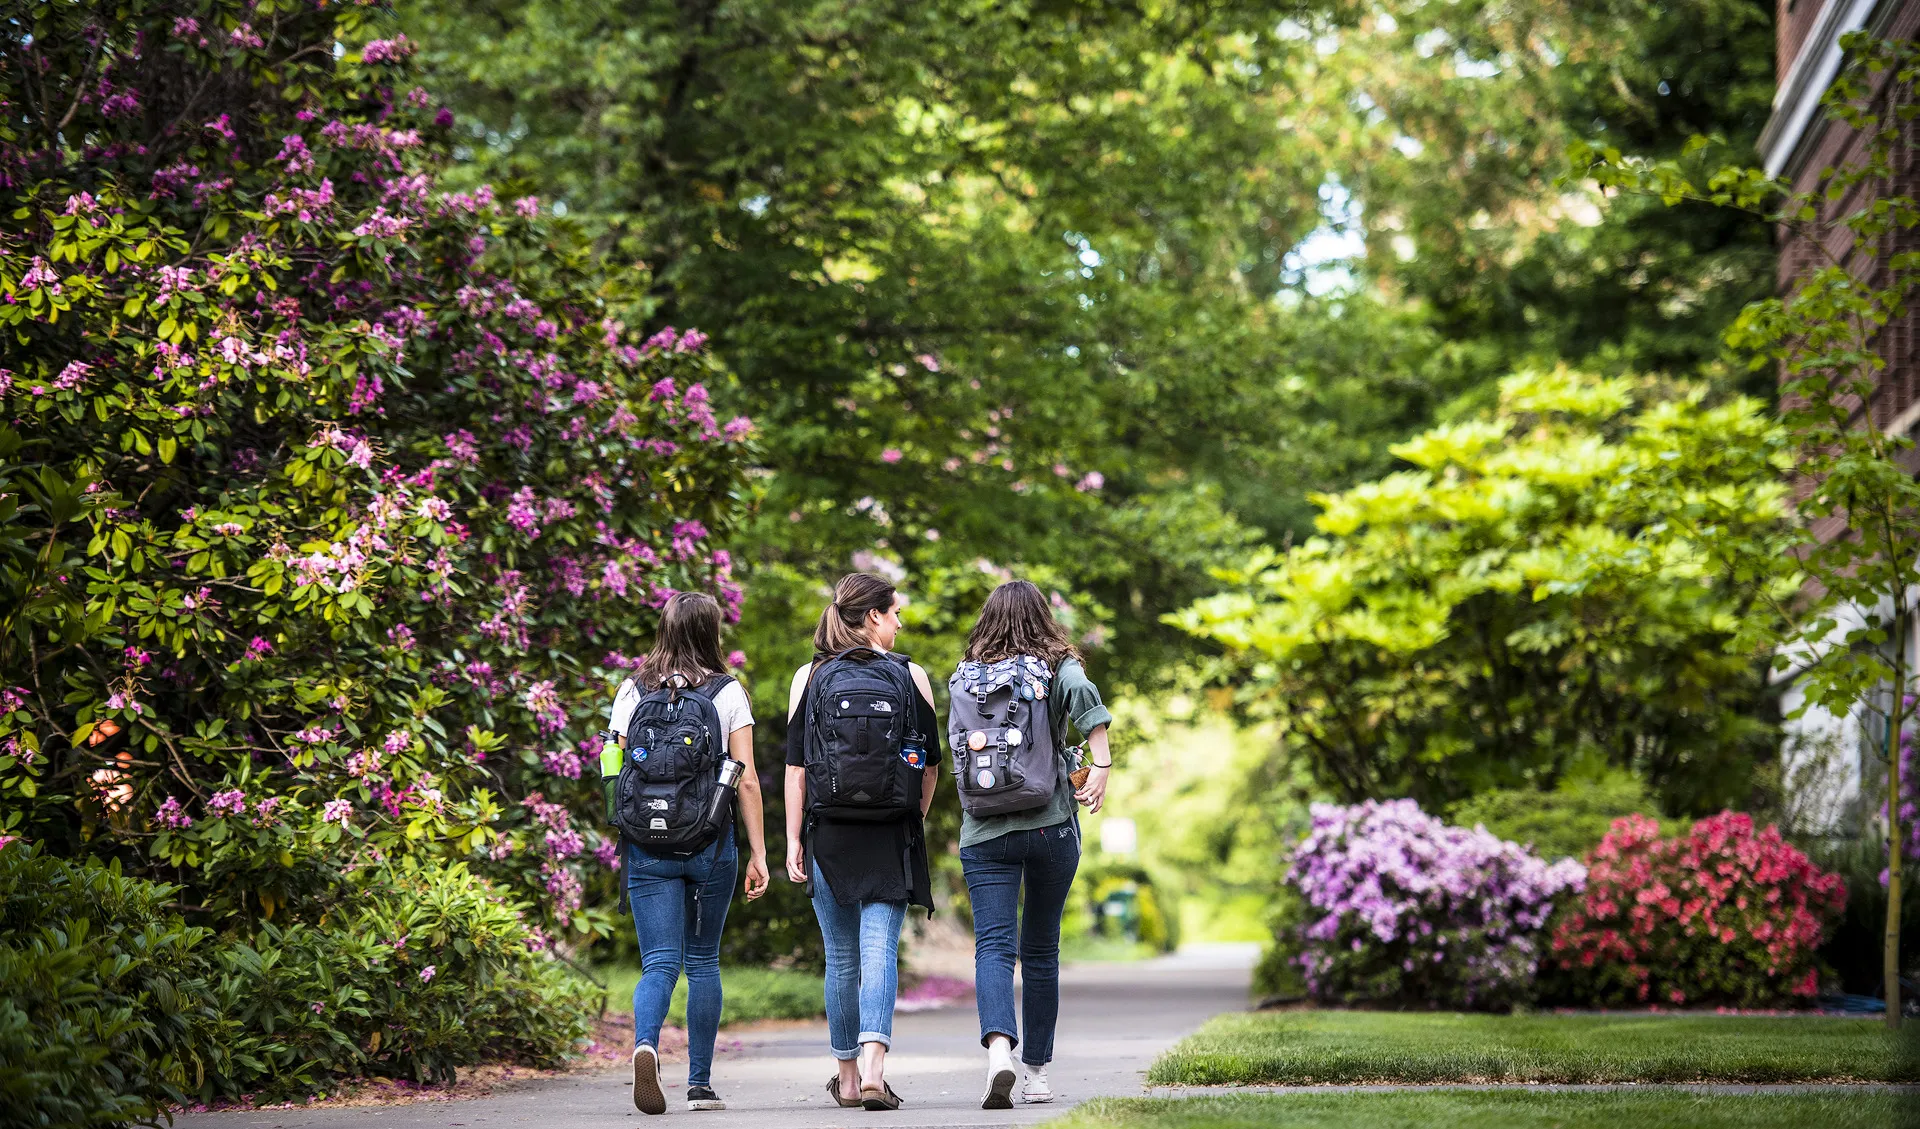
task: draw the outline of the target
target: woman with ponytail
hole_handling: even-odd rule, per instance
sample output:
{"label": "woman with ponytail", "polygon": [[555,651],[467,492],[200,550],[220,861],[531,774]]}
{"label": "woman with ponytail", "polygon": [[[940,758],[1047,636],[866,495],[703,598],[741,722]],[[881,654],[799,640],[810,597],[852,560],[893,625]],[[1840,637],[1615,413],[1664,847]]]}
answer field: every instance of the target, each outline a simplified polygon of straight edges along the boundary
{"label": "woman with ponytail", "polygon": [[902,1103],[883,1075],[898,984],[898,940],[909,904],[933,909],[923,821],[936,785],[940,745],[930,682],[921,667],[891,652],[901,626],[898,611],[903,602],[889,581],[860,572],[842,578],[814,631],[815,659],[797,669],[792,680],[786,764],[787,876],[807,885],[822,930],[826,957],[825,999],[835,1071],[826,1088],[840,1106],[890,1111]]}

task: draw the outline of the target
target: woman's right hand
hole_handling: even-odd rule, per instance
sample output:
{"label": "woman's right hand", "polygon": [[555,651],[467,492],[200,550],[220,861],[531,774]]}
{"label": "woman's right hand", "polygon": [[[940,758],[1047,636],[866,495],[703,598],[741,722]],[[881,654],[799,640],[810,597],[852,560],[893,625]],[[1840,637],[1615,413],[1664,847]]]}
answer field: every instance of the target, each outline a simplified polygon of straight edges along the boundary
{"label": "woman's right hand", "polygon": [[789,839],[786,853],[786,873],[792,883],[803,884],[808,881],[802,844],[797,840]]}

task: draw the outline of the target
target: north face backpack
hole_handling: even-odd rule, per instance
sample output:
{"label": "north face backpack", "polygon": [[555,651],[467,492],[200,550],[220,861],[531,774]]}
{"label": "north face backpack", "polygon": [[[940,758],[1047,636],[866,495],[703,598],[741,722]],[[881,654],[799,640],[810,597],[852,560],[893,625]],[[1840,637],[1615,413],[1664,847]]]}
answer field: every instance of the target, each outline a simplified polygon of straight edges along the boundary
{"label": "north face backpack", "polygon": [[814,817],[847,822],[881,822],[919,811],[927,736],[914,731],[916,690],[906,657],[857,647],[830,657],[814,667],[806,693],[805,767],[809,810]]}
{"label": "north face backpack", "polygon": [[964,811],[977,817],[1041,808],[1051,800],[1060,775],[1059,756],[1047,700],[1053,673],[1044,661],[1024,654],[991,663],[963,662],[950,680],[949,734],[958,791]]}
{"label": "north face backpack", "polygon": [[734,679],[723,675],[691,689],[668,686],[643,694],[628,725],[625,755],[615,788],[614,821],[628,840],[653,854],[687,856],[698,852],[714,840],[721,828],[707,821],[707,810],[717,783],[720,759],[727,755],[721,723],[713,698]]}

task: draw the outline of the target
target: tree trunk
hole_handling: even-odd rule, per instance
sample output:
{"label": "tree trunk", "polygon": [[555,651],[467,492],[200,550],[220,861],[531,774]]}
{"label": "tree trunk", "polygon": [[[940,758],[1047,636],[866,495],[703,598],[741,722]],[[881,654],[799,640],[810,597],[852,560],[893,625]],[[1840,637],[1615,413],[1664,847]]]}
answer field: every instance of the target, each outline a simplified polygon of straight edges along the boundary
{"label": "tree trunk", "polygon": [[1900,811],[1901,779],[1900,748],[1907,708],[1907,615],[1896,618],[1894,676],[1889,714],[1888,834],[1889,838],[1888,901],[1885,930],[1884,971],[1885,979],[1886,1023],[1889,1029],[1897,1029],[1901,1024],[1900,946],[1902,887],[1903,840]]}

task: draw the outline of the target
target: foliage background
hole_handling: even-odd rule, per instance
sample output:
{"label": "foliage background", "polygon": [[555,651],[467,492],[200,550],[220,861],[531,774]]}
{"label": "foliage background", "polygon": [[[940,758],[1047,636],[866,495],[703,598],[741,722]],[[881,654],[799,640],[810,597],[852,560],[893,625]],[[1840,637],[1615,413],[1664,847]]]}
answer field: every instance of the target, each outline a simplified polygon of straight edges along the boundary
{"label": "foliage background", "polygon": [[[592,803],[590,734],[670,588],[720,592],[759,714],[759,759],[777,855],[784,689],[833,578],[854,567],[896,576],[910,599],[902,645],[941,680],[986,592],[1016,574],[1048,589],[1122,719],[1114,808],[1140,824],[1138,859],[1089,859],[1090,875],[1137,866],[1183,908],[1173,936],[1248,936],[1287,910],[1276,876],[1311,799],[1412,795],[1459,818],[1563,831],[1568,853],[1621,805],[1666,817],[1775,806],[1774,698],[1755,659],[1784,576],[1772,371],[1728,350],[1723,332],[1773,288],[1772,230],[1760,215],[1659,197],[1598,165],[1562,175],[1590,140],[1635,169],[1689,159],[1695,133],[1745,161],[1772,102],[1772,6],[1762,1],[1225,0],[1203,4],[870,3],[798,7],[755,0],[347,3],[136,0],[39,8],[3,32],[0,233],[0,834],[177,887],[174,910],[223,952],[287,930],[335,930],[384,866],[489,885],[535,951],[607,959],[631,947]],[[781,884],[730,919],[728,960],[813,966],[818,940],[805,900]],[[1270,631],[1304,593],[1339,613],[1319,640]],[[958,810],[941,794],[934,838],[951,841]],[[1313,575],[1359,578],[1343,600]]]}

